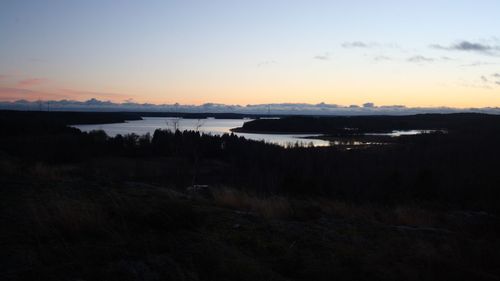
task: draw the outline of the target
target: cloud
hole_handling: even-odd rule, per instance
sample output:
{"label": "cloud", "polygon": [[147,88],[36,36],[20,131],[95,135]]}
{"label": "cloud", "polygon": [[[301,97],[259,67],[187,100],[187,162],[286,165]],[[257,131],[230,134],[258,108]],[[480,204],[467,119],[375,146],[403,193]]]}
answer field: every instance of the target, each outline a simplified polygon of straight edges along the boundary
{"label": "cloud", "polygon": [[[480,83],[477,83],[476,86],[485,88],[492,89],[492,86],[495,86],[500,85],[500,74],[498,73],[493,73],[495,74],[488,75],[484,75],[480,76]],[[487,78],[491,76],[492,78]]]}
{"label": "cloud", "polygon": [[35,93],[39,93],[36,91],[31,91],[33,90],[14,88],[4,87],[0,87],[0,96],[2,96],[6,94],[17,95],[29,95]]}
{"label": "cloud", "polygon": [[[274,114],[322,115],[403,115],[423,113],[445,113],[468,112],[476,112],[500,114],[500,108],[496,107],[480,108],[471,108],[461,109],[445,107],[406,107],[403,105],[397,105],[377,106],[370,102],[366,103],[361,106],[357,105],[343,106],[333,104],[319,103],[318,104],[294,103],[256,104],[243,106],[239,105],[230,105],[215,103],[207,103],[199,106],[195,105],[169,104],[126,103],[116,103],[108,101],[102,101],[94,98],[83,101],[67,100],[47,100],[43,102],[50,102],[50,109],[56,111],[125,111],[148,112],[177,112],[208,113],[230,113],[253,114],[267,114],[269,110]],[[34,99],[31,102],[26,99],[22,99],[15,101],[8,101],[0,102],[0,109],[35,110],[39,110],[39,102]],[[30,93],[33,91],[20,89],[24,92]]]}
{"label": "cloud", "polygon": [[317,104],[316,105],[316,106],[323,109],[333,108],[337,108],[340,106],[336,104],[329,104],[322,102]]}
{"label": "cloud", "polygon": [[90,98],[96,97],[109,99],[116,100],[123,100],[131,98],[131,95],[122,94],[118,93],[102,92],[87,91],[68,89],[60,89],[57,91],[67,96],[71,97],[84,98]]}
{"label": "cloud", "polygon": [[427,57],[425,57],[421,55],[415,55],[417,56],[413,56],[407,59],[408,62],[417,63],[423,63],[434,62],[435,60],[435,59]]}
{"label": "cloud", "polygon": [[459,43],[458,43],[451,47],[457,50],[468,51],[482,51],[482,52],[491,50],[494,48],[493,47],[485,45],[478,43],[472,43],[467,41],[463,41]]}
{"label": "cloud", "polygon": [[8,75],[0,75],[0,80],[2,80],[8,77]]}
{"label": "cloud", "polygon": [[18,82],[18,86],[33,86],[41,84],[47,82],[47,79],[39,78],[28,78],[26,79],[21,80]]}
{"label": "cloud", "polygon": [[496,76],[497,72],[493,74],[489,75],[482,75],[480,76],[476,79],[470,80],[460,79],[460,81],[459,85],[469,88],[475,88],[486,89],[491,90],[498,86],[500,82],[500,75]]}
{"label": "cloud", "polygon": [[489,62],[475,61],[477,62],[472,62],[474,63],[459,65],[462,67],[475,67],[489,65],[499,65],[500,63],[493,63]]}
{"label": "cloud", "polygon": [[[494,73],[490,76],[494,77],[494,79],[500,79],[500,73]],[[498,80],[496,81],[493,82],[497,85],[500,85],[500,80]]]}
{"label": "cloud", "polygon": [[277,64],[277,62],[273,60],[266,60],[268,61],[264,61],[257,64],[258,67],[263,67],[272,65]]}
{"label": "cloud", "polygon": [[42,98],[49,99],[56,99],[67,98],[67,96],[62,94],[55,93],[51,93],[36,91],[28,89],[20,88],[4,87],[0,87],[0,100],[7,100],[26,99],[30,99],[30,100]]}
{"label": "cloud", "polygon": [[376,43],[366,43],[359,41],[355,41],[351,42],[345,42],[340,45],[344,48],[368,48],[373,47],[377,45]]}
{"label": "cloud", "polygon": [[481,43],[472,42],[468,41],[461,41],[456,43],[449,46],[443,46],[438,44],[434,44],[430,45],[431,48],[443,50],[462,51],[472,52],[476,52],[486,54],[493,54],[498,51],[500,51],[500,46],[494,46]]}
{"label": "cloud", "polygon": [[325,61],[330,59],[330,55],[327,53],[323,54],[325,55],[317,55],[313,57],[314,59],[319,60]]}
{"label": "cloud", "polygon": [[362,49],[377,48],[378,48],[400,49],[401,51],[405,50],[398,45],[399,44],[391,43],[385,43],[373,42],[353,41],[347,41],[349,42],[345,42],[341,43],[341,47],[349,49],[358,48]]}
{"label": "cloud", "polygon": [[381,55],[373,57],[373,60],[378,62],[385,61],[391,61],[392,59],[391,57],[383,56],[384,55]]}
{"label": "cloud", "polygon": [[68,89],[57,89],[50,91],[42,91],[34,90],[24,87],[0,87],[0,100],[8,100],[25,99],[29,100],[40,99],[66,99],[70,98],[81,99],[87,99],[92,100],[92,98],[97,97],[101,99],[120,100],[124,100],[133,96],[129,95],[114,93],[84,91]]}
{"label": "cloud", "polygon": [[440,59],[444,61],[452,61],[456,59],[445,56],[441,56]]}

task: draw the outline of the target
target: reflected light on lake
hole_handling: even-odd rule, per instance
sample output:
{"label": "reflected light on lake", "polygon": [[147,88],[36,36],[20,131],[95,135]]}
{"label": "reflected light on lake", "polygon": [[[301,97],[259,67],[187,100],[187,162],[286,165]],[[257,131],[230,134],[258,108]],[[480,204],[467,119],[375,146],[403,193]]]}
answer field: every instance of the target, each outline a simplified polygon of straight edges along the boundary
{"label": "reflected light on lake", "polygon": [[[187,130],[191,130],[198,131],[205,134],[215,135],[230,134],[233,128],[241,127],[245,122],[252,121],[252,119],[216,119],[212,118],[200,119],[188,119],[169,117],[143,117],[143,120],[127,121],[123,123],[82,125],[74,125],[73,127],[85,132],[89,132],[95,130],[103,130],[108,135],[113,137],[119,134],[123,135],[130,134],[144,135],[148,133],[153,134],[156,129],[166,129],[173,130],[177,129],[182,131]],[[297,143],[301,145],[307,146],[311,144],[315,146],[329,146],[331,142],[323,140],[311,138],[319,135],[309,134],[268,134],[234,133],[235,135],[243,137],[247,139],[266,142],[286,146],[293,145]]]}

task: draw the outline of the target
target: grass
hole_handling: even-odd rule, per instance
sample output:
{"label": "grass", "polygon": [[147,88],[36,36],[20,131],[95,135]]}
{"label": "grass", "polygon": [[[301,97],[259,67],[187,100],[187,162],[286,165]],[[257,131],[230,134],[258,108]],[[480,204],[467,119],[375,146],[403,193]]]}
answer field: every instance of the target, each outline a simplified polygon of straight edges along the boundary
{"label": "grass", "polygon": [[0,236],[4,248],[0,257],[0,280],[269,280],[403,280],[434,280],[445,279],[494,280],[500,273],[495,265],[500,251],[498,239],[491,225],[485,225],[490,234],[476,231],[481,225],[468,226],[467,221],[451,212],[410,205],[392,206],[353,203],[325,198],[295,198],[283,196],[264,196],[232,188],[212,188],[212,196],[208,198],[190,197],[180,191],[148,183],[124,181],[84,180],[72,177],[74,172],[70,167],[44,165],[33,165],[28,174],[32,181],[28,182],[8,183],[8,187],[0,190],[3,199],[0,203],[0,222],[3,227]]}
{"label": "grass", "polygon": [[268,219],[278,219],[289,218],[293,213],[289,200],[284,197],[275,196],[269,197],[258,197],[239,190],[227,188],[220,188],[213,191],[214,203],[219,206],[227,207],[257,214]]}
{"label": "grass", "polygon": [[[59,184],[13,189],[4,199],[11,203],[7,207],[17,223],[7,224],[7,216],[1,216],[0,220],[6,227],[0,234],[5,247],[0,259],[0,280],[237,280],[280,280],[279,276],[255,260],[203,230],[207,221],[206,214],[212,208],[198,201],[179,199],[179,193],[160,187],[129,187],[119,184],[108,186],[74,186],[70,181]],[[209,221],[219,223],[214,215]]]}
{"label": "grass", "polygon": [[411,228],[394,229],[391,225],[432,226],[440,216],[432,211],[409,206],[392,208],[370,205],[360,205],[332,200],[307,199],[301,200],[278,196],[262,197],[231,188],[220,188],[213,191],[213,199],[181,199],[190,197],[164,187],[115,183],[104,184],[66,181],[59,183],[44,183],[37,186],[2,189],[1,222],[4,227],[1,236],[4,247],[0,262],[0,279],[5,280],[256,280],[344,280],[361,279],[382,280],[430,280],[453,275],[456,279],[493,280],[498,272],[494,265],[499,250],[494,236],[490,238],[464,233],[420,232]]}
{"label": "grass", "polygon": [[269,196],[267,197],[257,196],[247,192],[231,188],[216,188],[213,192],[214,203],[219,206],[226,207],[246,212],[253,213],[268,219],[312,218],[317,218],[323,216],[332,216],[345,219],[392,225],[421,226],[430,227],[439,224],[439,214],[435,211],[426,210],[420,207],[406,206],[398,206],[392,207],[364,204],[356,204],[342,201],[320,198],[311,198],[302,200],[289,198],[282,196]]}

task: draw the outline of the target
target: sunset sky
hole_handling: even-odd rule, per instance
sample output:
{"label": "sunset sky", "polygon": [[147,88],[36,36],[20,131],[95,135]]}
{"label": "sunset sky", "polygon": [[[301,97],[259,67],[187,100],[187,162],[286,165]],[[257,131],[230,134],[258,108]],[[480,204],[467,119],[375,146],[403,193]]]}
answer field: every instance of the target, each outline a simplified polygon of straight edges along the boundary
{"label": "sunset sky", "polygon": [[92,98],[117,102],[132,101],[136,102],[198,104],[209,102],[232,104],[247,104],[295,102],[349,105],[370,102],[381,105],[472,107],[500,106],[500,0],[461,1],[457,0],[386,1],[252,0],[149,1],[125,0],[116,1],[104,0],[2,0],[0,6],[0,101],[51,99],[85,100]]}

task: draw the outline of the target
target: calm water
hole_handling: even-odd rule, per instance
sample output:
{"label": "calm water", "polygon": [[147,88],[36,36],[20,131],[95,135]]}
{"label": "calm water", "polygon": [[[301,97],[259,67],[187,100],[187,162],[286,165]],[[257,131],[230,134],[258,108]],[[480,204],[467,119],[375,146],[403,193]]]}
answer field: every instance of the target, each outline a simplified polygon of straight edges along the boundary
{"label": "calm water", "polygon": [[[134,133],[139,135],[143,135],[147,133],[153,134],[156,129],[170,129],[172,130],[176,128],[180,130],[197,130],[206,134],[217,135],[221,135],[225,133],[230,133],[230,129],[240,127],[246,122],[252,121],[248,119],[186,119],[158,117],[143,117],[143,120],[127,121],[125,123],[86,125],[75,125],[74,127],[86,132],[94,130],[103,130],[110,136],[115,136],[119,134],[124,135]],[[248,139],[268,142],[284,146],[297,143],[305,145],[313,144],[315,146],[327,146],[331,144],[327,141],[316,139],[303,139],[306,137],[313,137],[316,135],[304,134],[260,134],[236,133],[236,135],[244,137]]]}
{"label": "calm water", "polygon": [[442,133],[446,132],[442,130],[395,130],[389,133],[368,133],[364,135],[383,136],[388,136],[395,137],[412,135],[425,134],[427,134],[437,132],[444,132]]}

